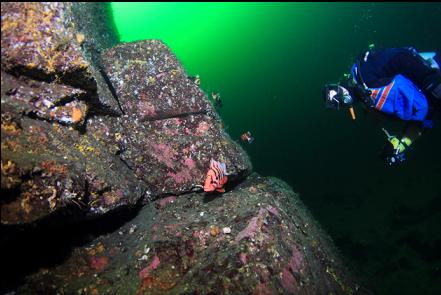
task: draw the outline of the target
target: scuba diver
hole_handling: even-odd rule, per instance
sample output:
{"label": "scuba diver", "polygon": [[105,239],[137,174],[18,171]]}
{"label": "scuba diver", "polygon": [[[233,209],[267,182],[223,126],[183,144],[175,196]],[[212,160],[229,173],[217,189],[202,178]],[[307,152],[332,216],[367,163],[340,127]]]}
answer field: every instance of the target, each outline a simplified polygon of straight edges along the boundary
{"label": "scuba diver", "polygon": [[405,154],[409,147],[423,132],[424,128],[432,128],[432,119],[435,113],[439,114],[439,108],[441,104],[441,76],[440,72],[441,58],[439,52],[428,52],[420,53],[413,47],[377,49],[370,45],[369,50],[359,55],[352,67],[350,74],[345,74],[344,79],[337,84],[326,84],[322,93],[327,107],[336,109],[348,108],[351,114],[352,119],[355,120],[354,103],[361,102],[374,112],[384,114],[388,117],[397,118],[406,122],[403,135],[399,137],[390,134],[383,128],[388,140],[383,149],[382,156],[389,165],[405,162]]}

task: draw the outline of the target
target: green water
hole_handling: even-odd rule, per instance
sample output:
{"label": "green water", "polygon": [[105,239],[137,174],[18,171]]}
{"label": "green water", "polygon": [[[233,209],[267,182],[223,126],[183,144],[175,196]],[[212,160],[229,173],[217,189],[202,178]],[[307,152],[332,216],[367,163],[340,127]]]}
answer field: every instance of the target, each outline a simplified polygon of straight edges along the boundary
{"label": "green water", "polygon": [[354,57],[372,42],[378,47],[395,47],[412,45],[423,51],[441,49],[441,3],[435,3],[171,3],[112,3],[114,18],[121,41],[125,42],[144,39],[161,39],[173,50],[190,75],[200,74],[202,87],[206,92],[219,91],[224,105],[220,111],[230,136],[239,141],[240,133],[250,130],[256,141],[250,145],[243,145],[251,157],[255,170],[262,175],[276,176],[286,181],[297,191],[320,223],[331,235],[344,256],[377,294],[438,294],[441,285],[441,121],[416,143],[404,166],[392,168],[387,166],[377,157],[385,138],[380,128],[384,126],[357,108],[357,120],[352,122],[347,112],[324,109],[321,97],[323,83],[336,81],[350,66]]}

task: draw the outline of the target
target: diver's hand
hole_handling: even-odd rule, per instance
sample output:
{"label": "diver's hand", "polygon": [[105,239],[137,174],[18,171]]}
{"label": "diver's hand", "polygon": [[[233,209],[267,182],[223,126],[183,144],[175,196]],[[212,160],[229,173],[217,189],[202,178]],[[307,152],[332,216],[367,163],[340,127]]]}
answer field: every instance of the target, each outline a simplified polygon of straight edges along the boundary
{"label": "diver's hand", "polygon": [[390,165],[394,165],[399,164],[405,161],[406,160],[405,155],[406,150],[408,149],[412,142],[409,138],[405,137],[404,136],[401,140],[394,136],[392,136],[388,138],[388,142],[384,146],[382,155],[386,162]]}

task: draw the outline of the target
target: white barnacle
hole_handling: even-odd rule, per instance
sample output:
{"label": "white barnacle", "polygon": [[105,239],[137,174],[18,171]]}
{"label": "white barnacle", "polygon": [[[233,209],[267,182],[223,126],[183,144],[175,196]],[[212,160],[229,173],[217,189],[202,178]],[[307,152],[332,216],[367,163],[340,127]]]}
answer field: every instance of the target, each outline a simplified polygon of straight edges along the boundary
{"label": "white barnacle", "polygon": [[147,255],[143,255],[142,257],[137,260],[142,261],[147,261],[148,260],[148,256]]}
{"label": "white barnacle", "polygon": [[231,228],[229,227],[224,227],[223,229],[223,233],[226,234],[230,234],[231,232]]}
{"label": "white barnacle", "polygon": [[73,120],[69,117],[66,117],[64,116],[60,118],[60,121],[64,123],[71,123],[72,121]]}
{"label": "white barnacle", "polygon": [[45,99],[43,99],[43,104],[47,107],[51,107],[52,105],[52,104],[49,100]]}

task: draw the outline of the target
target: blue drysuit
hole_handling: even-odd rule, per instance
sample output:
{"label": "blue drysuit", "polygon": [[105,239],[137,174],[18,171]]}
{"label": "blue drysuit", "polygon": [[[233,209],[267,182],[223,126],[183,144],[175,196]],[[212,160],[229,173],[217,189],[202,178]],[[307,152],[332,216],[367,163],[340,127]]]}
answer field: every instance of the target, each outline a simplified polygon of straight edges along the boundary
{"label": "blue drysuit", "polygon": [[[428,102],[437,100],[435,93],[437,86],[439,91],[441,78],[439,68],[432,68],[414,49],[408,48],[390,48],[382,50],[371,50],[359,58],[359,62],[353,65],[352,72],[354,79],[359,85],[363,82],[371,93],[370,101],[371,105],[381,112],[399,117],[400,119],[408,121],[422,121],[426,118],[429,108]],[[440,55],[436,53],[434,60],[441,65]]]}

